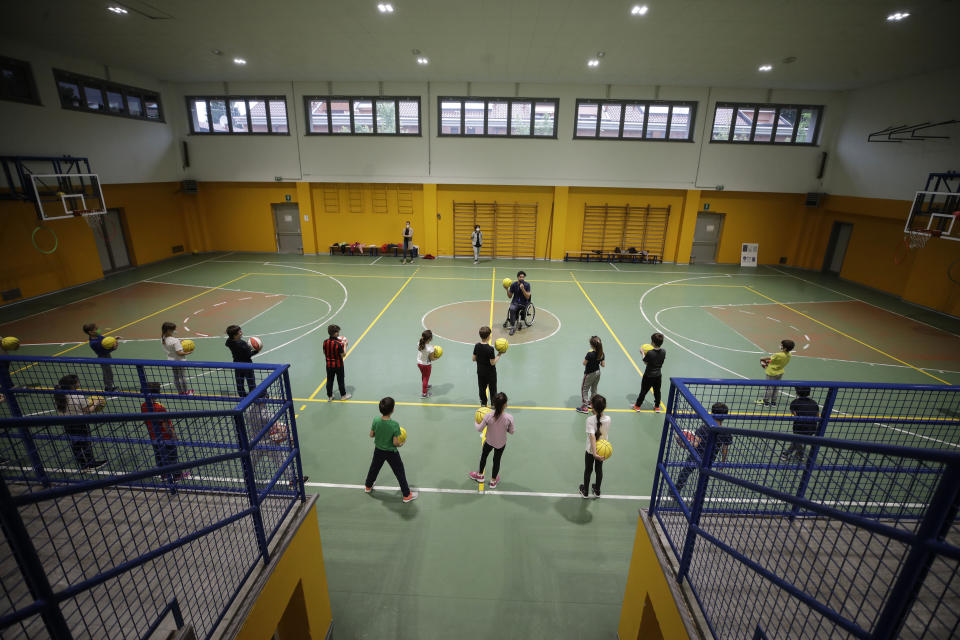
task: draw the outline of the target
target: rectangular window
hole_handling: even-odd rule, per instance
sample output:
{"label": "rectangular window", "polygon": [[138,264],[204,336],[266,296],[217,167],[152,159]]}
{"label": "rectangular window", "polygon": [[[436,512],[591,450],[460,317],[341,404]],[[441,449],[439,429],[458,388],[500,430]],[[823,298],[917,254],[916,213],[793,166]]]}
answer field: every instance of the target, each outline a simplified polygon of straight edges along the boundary
{"label": "rectangular window", "polygon": [[438,136],[534,137],[555,138],[559,99],[551,99],[453,97],[439,97],[438,102],[440,117]]}
{"label": "rectangular window", "polygon": [[[106,80],[54,69],[54,76],[62,108],[81,111],[160,122],[164,121],[159,93],[113,82]],[[4,71],[4,58],[0,57],[0,71]],[[4,97],[0,90],[0,98]]]}
{"label": "rectangular window", "polygon": [[606,100],[578,99],[574,139],[639,140],[692,141],[696,102],[675,102],[628,100]]}
{"label": "rectangular window", "polygon": [[819,126],[822,119],[823,106],[764,104],[716,103],[711,142],[720,142],[766,144],[816,145],[819,133]]}
{"label": "rectangular window", "polygon": [[368,96],[304,96],[305,108],[307,115],[307,135],[327,135],[331,134],[376,136],[420,135],[420,97]]}
{"label": "rectangular window", "polygon": [[39,105],[41,103],[30,64],[28,62],[0,56],[0,100],[13,101]]}
{"label": "rectangular window", "polygon": [[[186,96],[192,134],[285,135],[289,134],[286,112],[286,98],[281,96]],[[159,115],[159,105],[153,105],[150,100],[144,100],[144,106],[148,118],[152,118],[151,113],[155,106]]]}

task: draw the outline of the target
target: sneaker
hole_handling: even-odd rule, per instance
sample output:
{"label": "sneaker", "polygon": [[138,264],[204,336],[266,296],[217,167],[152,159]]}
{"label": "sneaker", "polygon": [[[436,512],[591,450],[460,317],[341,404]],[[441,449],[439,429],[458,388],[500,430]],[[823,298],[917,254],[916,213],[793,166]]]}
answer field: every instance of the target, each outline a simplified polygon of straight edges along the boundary
{"label": "sneaker", "polygon": [[102,467],[109,462],[106,460],[95,460],[83,466],[82,469],[87,470],[93,470],[98,469]]}
{"label": "sneaker", "polygon": [[432,385],[428,384],[427,387],[428,390],[432,389]]}
{"label": "sneaker", "polygon": [[502,326],[503,328],[507,328],[509,323],[508,321],[504,321]]}
{"label": "sneaker", "polygon": [[511,326],[510,330],[509,331],[509,336],[513,336],[515,334],[516,328],[515,326]]}
{"label": "sneaker", "polygon": [[592,489],[593,495],[595,498],[599,498],[601,494],[600,490],[597,484],[593,484],[591,487]]}
{"label": "sneaker", "polygon": [[654,412],[659,413],[663,411],[662,406],[655,406],[654,408]]}
{"label": "sneaker", "polygon": [[785,450],[787,451],[782,452],[779,458],[783,461],[788,461],[795,456],[794,452],[789,450]]}
{"label": "sneaker", "polygon": [[328,402],[332,402],[333,400],[333,396],[327,396],[327,400]]}
{"label": "sneaker", "polygon": [[188,389],[185,393],[184,395],[192,395],[196,392],[192,389]]}
{"label": "sneaker", "polygon": [[421,398],[428,398],[432,396],[432,394],[428,393],[425,393],[421,394]]}
{"label": "sneaker", "polygon": [[409,503],[418,498],[419,493],[414,491],[410,491],[410,492],[407,496],[403,497],[402,502],[405,503]]}
{"label": "sneaker", "polygon": [[341,396],[341,401],[350,400],[348,399],[352,398],[352,394],[348,393],[346,394]]}
{"label": "sneaker", "polygon": [[586,489],[582,483],[580,486],[579,484],[579,492],[582,498],[587,499],[589,496]]}
{"label": "sneaker", "polygon": [[641,407],[637,405],[633,405],[632,408],[635,412],[641,412],[642,410],[642,408]]}
{"label": "sneaker", "polygon": [[502,478],[498,475],[489,482],[489,487],[491,488],[495,488],[499,483],[501,479]]}
{"label": "sneaker", "polygon": [[473,264],[478,264],[478,262],[479,261],[475,260],[474,259]]}
{"label": "sneaker", "polygon": [[364,486],[364,492],[368,494],[372,493],[373,489],[373,487],[368,487]]}
{"label": "sneaker", "polygon": [[589,414],[590,412],[590,408],[585,405],[582,405],[575,410],[578,412],[584,414]]}
{"label": "sneaker", "polygon": [[485,482],[484,481],[484,475],[477,472],[470,471],[468,475],[469,477],[479,483]]}

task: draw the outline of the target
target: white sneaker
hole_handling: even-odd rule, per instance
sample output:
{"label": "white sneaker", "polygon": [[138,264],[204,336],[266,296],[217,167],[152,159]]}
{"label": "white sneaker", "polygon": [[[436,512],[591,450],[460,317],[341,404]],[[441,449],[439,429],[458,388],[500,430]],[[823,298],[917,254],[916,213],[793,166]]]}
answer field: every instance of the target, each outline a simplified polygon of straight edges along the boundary
{"label": "white sneaker", "polygon": [[352,394],[348,393],[346,394],[341,396],[341,401],[350,400],[348,399],[352,398]]}

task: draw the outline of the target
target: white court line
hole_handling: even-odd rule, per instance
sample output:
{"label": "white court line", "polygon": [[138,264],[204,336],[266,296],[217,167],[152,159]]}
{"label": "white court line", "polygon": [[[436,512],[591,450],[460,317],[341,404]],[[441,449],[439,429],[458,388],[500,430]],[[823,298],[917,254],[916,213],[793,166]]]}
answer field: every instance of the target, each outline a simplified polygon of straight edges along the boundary
{"label": "white court line", "polygon": [[375,264],[384,256],[378,256],[374,261],[369,264],[371,265]]}
{"label": "white court line", "polygon": [[269,307],[265,309],[251,318],[250,318],[243,323],[241,323],[241,326],[249,324],[254,320],[258,318],[282,303],[284,301],[278,301]]}
{"label": "white court line", "polygon": [[694,339],[669,329],[665,323],[660,320],[661,313],[675,309],[685,309],[689,308],[698,309],[703,309],[704,307],[688,305],[680,305],[678,306],[670,307],[659,310],[654,316],[654,320],[665,329],[668,329],[671,335],[683,338],[686,340],[706,346],[730,351],[750,354],[767,353],[757,345],[748,339],[742,334],[731,327],[729,328],[760,351],[752,351],[723,346]]}
{"label": "white court line", "polygon": [[[441,305],[427,311],[421,318],[421,324],[425,330],[428,328],[425,322],[425,318],[431,313],[442,308],[463,303],[476,302],[487,303],[489,300],[463,300]],[[516,345],[532,344],[549,338],[556,334],[559,330],[562,324],[559,317],[548,310],[537,305],[536,309],[545,311],[557,319],[558,323],[556,330],[549,334],[538,339],[516,343]],[[467,345],[473,345],[477,343],[473,342],[466,342],[450,338],[434,331],[434,335],[449,341]],[[503,327],[491,327],[492,330]],[[512,344],[509,346],[516,346]]]}
{"label": "white court line", "polygon": [[[452,489],[410,486],[413,490],[423,493],[454,494],[467,495],[493,495],[516,496],[561,498],[583,498],[579,493],[536,492],[522,491],[508,491],[497,489],[490,489],[482,493],[475,489]],[[349,484],[306,482],[305,486],[311,487],[353,489],[358,490],[364,488],[363,484]],[[601,499],[649,501],[651,496],[604,494]],[[374,491],[399,491],[399,486],[385,486],[374,484]]]}
{"label": "white court line", "polygon": [[621,271],[614,263],[610,262],[609,265],[614,268],[617,272],[621,272]]}

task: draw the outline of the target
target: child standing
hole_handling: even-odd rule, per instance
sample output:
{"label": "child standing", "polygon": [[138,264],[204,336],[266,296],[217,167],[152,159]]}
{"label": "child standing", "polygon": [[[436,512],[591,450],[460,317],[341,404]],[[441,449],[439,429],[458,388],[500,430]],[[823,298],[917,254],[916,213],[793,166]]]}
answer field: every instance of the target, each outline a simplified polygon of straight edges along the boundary
{"label": "child standing", "polygon": [[[252,356],[258,353],[242,338],[243,334],[241,327],[237,325],[231,325],[226,328],[227,338],[225,345],[231,352],[234,363],[252,363]],[[244,391],[244,380],[251,394],[256,388],[255,372],[249,369],[235,369],[236,388],[239,396],[243,397],[249,393]]]}
{"label": "child standing", "polygon": [[[413,253],[412,248],[412,242],[413,230],[410,225],[410,221],[406,221],[405,227],[402,232],[403,242],[403,256],[401,261],[401,265],[405,262],[409,263],[412,262]],[[409,250],[410,257],[408,258],[408,252]]]}
{"label": "child standing", "polygon": [[422,334],[418,344],[417,364],[421,374],[422,384],[422,398],[426,398],[430,397],[429,389],[433,386],[429,384],[432,367],[432,360],[434,360],[434,351],[430,344],[433,337],[432,331],[427,328]]}
{"label": "child standing", "polygon": [[[795,390],[797,397],[790,404],[790,413],[798,418],[793,424],[793,434],[811,436],[816,434],[818,427],[817,420],[820,410],[818,403],[810,396],[811,390],[810,386],[796,386]],[[801,462],[805,461],[806,454],[804,445],[798,442],[793,442],[781,455],[781,460],[787,461],[794,457]]]}
{"label": "child standing", "polygon": [[597,392],[598,383],[601,375],[600,367],[605,367],[605,358],[601,340],[595,335],[590,338],[589,343],[591,349],[586,355],[583,361],[584,373],[581,388],[581,398],[582,402],[577,411],[585,414],[590,413],[590,400]]}
{"label": "child standing", "polygon": [[591,488],[590,481],[592,472],[596,472],[596,483],[592,485],[593,496],[599,498],[603,475],[602,467],[604,459],[596,454],[596,441],[602,439],[608,439],[609,427],[612,419],[603,413],[607,404],[604,396],[597,394],[592,397],[590,403],[593,414],[586,421],[586,428],[587,438],[583,482],[579,487],[579,492],[582,498],[589,498],[588,488]]}
{"label": "child standing", "polygon": [[[79,390],[79,380],[76,374],[68,374],[61,378],[55,388],[54,398],[55,408],[58,414],[67,416],[89,414],[100,411],[105,407],[103,403],[90,403],[85,395],[69,392]],[[64,425],[64,430],[69,438],[71,448],[76,464],[80,470],[92,470],[104,466],[108,461],[95,458],[91,438],[91,431],[89,425],[84,423],[70,423]]]}
{"label": "child standing", "polygon": [[367,494],[372,493],[375,481],[385,461],[389,464],[399,483],[403,503],[413,502],[418,496],[418,492],[411,491],[407,482],[403,463],[397,448],[404,445],[399,440],[401,432],[399,423],[391,419],[395,406],[394,398],[384,397],[379,404],[380,418],[374,418],[369,435],[375,439],[375,449],[369,470],[364,485],[364,489]]}
{"label": "child standing", "polygon": [[483,407],[488,406],[487,389],[489,389],[491,399],[497,395],[497,376],[496,365],[501,355],[489,344],[491,332],[490,327],[482,326],[479,331],[480,342],[476,343],[473,353],[472,358],[477,364],[477,372],[480,402]]}
{"label": "child standing", "polygon": [[[83,325],[82,329],[88,337],[90,347],[94,352],[98,358],[103,358],[108,359],[112,357],[111,351],[104,348],[102,344],[104,337],[100,333],[96,323],[88,323]],[[114,383],[114,377],[111,365],[107,364],[101,364],[103,380],[103,387],[105,391],[110,392],[117,391],[118,387]],[[121,336],[114,336],[119,340]]]}
{"label": "child standing", "polygon": [[471,244],[473,249],[474,259],[474,264],[477,264],[479,259],[479,252],[482,245],[482,234],[479,225],[475,225],[471,238]]}
{"label": "child standing", "polygon": [[343,359],[345,351],[345,347],[339,337],[340,327],[332,323],[328,328],[328,338],[324,341],[322,346],[326,361],[326,372],[327,376],[326,385],[328,403],[333,400],[333,391],[334,377],[337,378],[341,400],[349,400],[353,395],[346,392],[345,382],[344,363]]}
{"label": "child standing", "polygon": [[500,392],[493,399],[494,411],[486,414],[480,424],[475,424],[477,431],[481,432],[486,428],[486,435],[477,472],[469,472],[469,477],[479,483],[484,483],[484,469],[490,451],[494,451],[494,456],[491,481],[488,486],[492,489],[498,485],[501,479],[499,473],[501,459],[506,446],[507,434],[515,434],[515,425],[512,415],[504,412],[508,398],[504,393]]}
{"label": "child standing", "polygon": [[[178,463],[177,448],[175,444],[176,437],[170,420],[166,419],[145,420],[155,455],[156,466],[161,467]],[[166,412],[166,408],[154,398],[148,396],[141,405],[141,413],[151,413]],[[157,382],[148,382],[145,390],[150,394],[159,395],[161,391],[161,385]],[[178,472],[165,475],[164,479],[171,483],[186,477],[188,473]]]}
{"label": "child standing", "polygon": [[[732,444],[733,438],[731,434],[718,434],[712,456],[710,460],[704,460],[710,427],[704,422],[696,431],[692,444],[704,466],[712,466],[718,452],[721,454],[721,461],[726,463],[729,445]],[[688,451],[685,467],[680,471],[674,484],[679,494],[683,489],[689,477],[697,467],[697,457]],[[717,425],[722,425],[725,416],[730,412],[726,404],[718,402],[711,405],[711,414]]]}
{"label": "child standing", "polygon": [[[162,325],[161,341],[167,356],[167,360],[178,361],[184,360],[187,354],[182,350],[182,345],[180,339],[175,336],[177,325],[171,322],[164,322]],[[179,394],[186,395],[193,393],[187,387],[185,372],[185,367],[172,367],[175,386]]]}
{"label": "child standing", "polygon": [[[760,360],[761,365],[765,370],[767,380],[781,380],[785,372],[785,368],[789,362],[791,357],[791,353],[795,345],[794,341],[787,339],[781,340],[781,350],[768,356]],[[762,404],[771,406],[776,405],[776,398],[778,394],[776,386],[768,386],[763,400]]]}
{"label": "child standing", "polygon": [[655,333],[650,336],[653,348],[645,352],[643,360],[646,366],[642,379],[641,390],[633,407],[634,411],[641,411],[641,406],[648,391],[652,388],[654,397],[654,412],[661,412],[661,394],[662,368],[666,355],[665,350],[662,346],[665,337],[660,333]]}

